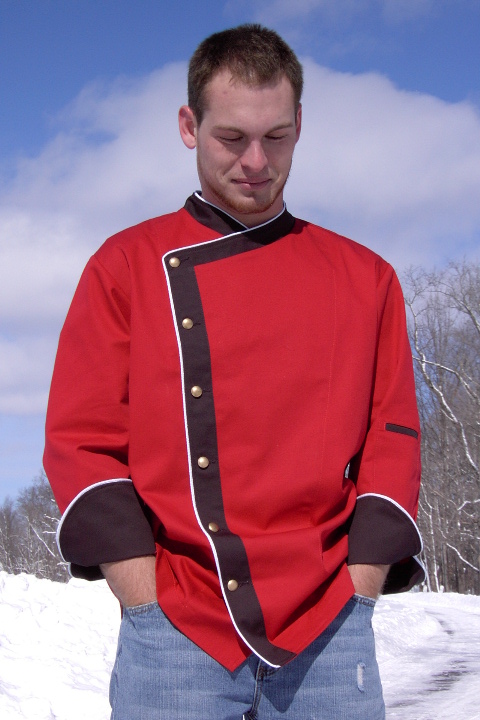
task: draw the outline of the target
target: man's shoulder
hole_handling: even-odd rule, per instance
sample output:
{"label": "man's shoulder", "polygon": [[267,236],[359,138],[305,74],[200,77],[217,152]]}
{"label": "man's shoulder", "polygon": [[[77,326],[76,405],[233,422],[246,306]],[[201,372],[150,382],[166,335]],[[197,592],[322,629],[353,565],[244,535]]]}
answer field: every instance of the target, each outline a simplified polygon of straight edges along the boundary
{"label": "man's shoulder", "polygon": [[153,217],[128,227],[110,236],[103,244],[99,250],[117,247],[124,247],[125,249],[132,245],[140,243],[150,238],[157,238],[168,231],[169,228],[176,228],[184,222],[188,221],[188,215],[182,207],[180,210]]}
{"label": "man's shoulder", "polygon": [[338,233],[332,230],[302,219],[296,218],[296,220],[293,232],[298,232],[303,234],[305,238],[309,238],[319,249],[330,254],[346,256],[366,262],[372,263],[389,264],[380,255],[365,245],[348,237]]}
{"label": "man's shoulder", "polygon": [[178,242],[178,238],[188,233],[189,215],[183,208],[177,211],[151,218],[126,228],[109,237],[94,253],[86,267],[91,266],[106,272],[122,286],[127,286],[131,280],[132,268],[137,274],[142,268],[159,264],[163,255],[170,250],[172,245]]}

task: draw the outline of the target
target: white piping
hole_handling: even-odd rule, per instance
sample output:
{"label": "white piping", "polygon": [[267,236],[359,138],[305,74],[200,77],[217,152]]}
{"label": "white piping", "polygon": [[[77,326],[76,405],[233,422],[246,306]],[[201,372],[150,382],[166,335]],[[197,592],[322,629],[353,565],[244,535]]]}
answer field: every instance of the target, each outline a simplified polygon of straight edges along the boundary
{"label": "white piping", "polygon": [[221,211],[223,213],[236,222],[244,226],[244,228],[245,228],[249,227],[245,225],[224,210],[204,199],[199,193],[200,192],[195,192],[194,194],[197,199],[210,206]]}
{"label": "white piping", "polygon": [[206,200],[197,192],[195,192],[195,197],[204,203],[220,211],[236,222],[242,225],[247,230],[257,229],[273,221],[282,215],[286,208],[285,202],[283,202],[283,206],[281,211],[274,217],[264,222],[259,225],[253,227],[249,227],[227,212],[221,208]]}
{"label": "white piping", "polygon": [[[274,218],[266,222],[254,227],[232,233],[228,235],[217,238],[193,245],[186,246],[169,250],[162,258],[167,285],[179,353],[182,388],[182,395],[184,415],[184,423],[186,439],[190,486],[193,507],[197,522],[201,530],[208,540],[211,547],[220,581],[220,586],[225,603],[233,625],[241,638],[254,654],[271,667],[278,668],[282,666],[272,663],[260,655],[257,650],[253,647],[243,635],[236,623],[229,604],[224,588],[224,584],[222,578],[221,568],[215,546],[212,539],[201,523],[196,504],[192,469],[189,434],[186,405],[186,397],[183,356],[178,325],[176,321],[175,309],[169,276],[165,261],[166,257],[175,252],[210,244],[259,228],[270,223],[278,217],[284,212],[285,206],[282,212]],[[197,196],[202,200],[201,196]]]}
{"label": "white piping", "polygon": [[91,490],[103,485],[121,482],[132,482],[132,480],[128,478],[117,478],[98,482],[91,485],[84,489],[77,495],[74,498],[69,504],[63,514],[57,528],[56,537],[57,546],[63,561],[67,562],[64,557],[60,545],[60,532],[67,515],[80,498]]}
{"label": "white piping", "polygon": [[394,505],[405,514],[407,518],[411,521],[418,535],[420,541],[421,547],[420,553],[423,551],[423,541],[422,537],[414,520],[410,514],[397,502],[391,498],[387,496],[381,494],[373,493],[366,493],[357,497],[357,501],[367,497],[376,497],[388,501]]}

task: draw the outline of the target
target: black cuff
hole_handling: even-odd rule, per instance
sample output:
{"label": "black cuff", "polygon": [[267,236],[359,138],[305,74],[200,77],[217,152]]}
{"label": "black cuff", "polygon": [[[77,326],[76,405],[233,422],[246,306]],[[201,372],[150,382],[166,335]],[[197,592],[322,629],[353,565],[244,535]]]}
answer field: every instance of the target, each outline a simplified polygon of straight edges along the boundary
{"label": "black cuff", "polygon": [[136,493],[132,481],[121,479],[97,484],[79,496],[69,507],[63,517],[58,531],[58,545],[63,558],[72,564],[70,569],[72,576],[92,580],[102,579],[103,575],[98,567],[101,563],[117,561],[139,556],[155,554],[155,544],[152,531],[142,502]]}
{"label": "black cuff", "polygon": [[417,557],[412,557],[403,561],[393,564],[388,573],[382,592],[384,594],[393,594],[407,591],[425,580],[425,569],[423,565]]}
{"label": "black cuff", "polygon": [[424,579],[424,571],[422,565],[414,556],[418,555],[422,549],[421,537],[412,517],[393,501],[386,497],[374,495],[365,495],[358,498],[349,533],[349,547],[348,564],[383,564],[391,566],[384,590],[384,594],[406,591]]}

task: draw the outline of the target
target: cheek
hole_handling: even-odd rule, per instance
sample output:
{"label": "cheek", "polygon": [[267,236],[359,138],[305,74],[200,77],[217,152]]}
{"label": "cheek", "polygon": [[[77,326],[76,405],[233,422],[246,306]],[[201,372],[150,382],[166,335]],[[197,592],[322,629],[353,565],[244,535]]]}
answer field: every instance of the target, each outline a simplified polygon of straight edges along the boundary
{"label": "cheek", "polygon": [[208,168],[210,172],[217,173],[230,166],[229,158],[225,157],[225,153],[224,153],[217,147],[209,148],[207,153],[204,154],[204,160],[203,162],[204,166]]}
{"label": "cheek", "polygon": [[290,167],[292,162],[293,152],[293,148],[291,151],[283,152],[278,154],[278,155],[275,159],[276,166],[280,169],[287,171]]}
{"label": "cheek", "polygon": [[219,157],[211,164],[212,170],[218,177],[222,177],[229,174],[234,170],[237,159],[229,157]]}

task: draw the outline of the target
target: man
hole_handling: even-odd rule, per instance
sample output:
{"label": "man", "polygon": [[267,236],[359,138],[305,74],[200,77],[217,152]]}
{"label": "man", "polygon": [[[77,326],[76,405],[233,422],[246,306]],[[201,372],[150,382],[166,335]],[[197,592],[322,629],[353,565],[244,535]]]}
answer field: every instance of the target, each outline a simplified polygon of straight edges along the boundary
{"label": "man", "polygon": [[283,193],[301,128],[302,69],[295,55],[275,32],[251,24],[213,35],[198,46],[189,67],[189,104],[179,111],[179,130],[186,147],[196,150],[201,193],[193,194],[180,211],[142,223],[109,239],[87,264],[61,335],[49,402],[45,467],[63,513],[58,544],[74,575],[94,579],[104,576],[123,607],[118,653],[110,686],[113,720],[274,720],[378,720],[385,716],[371,626],[372,607],[385,582],[387,592],[410,588],[423,574],[416,559],[422,545],[415,523],[419,475],[419,429],[412,369],[401,291],[392,268],[365,247],[293,217],[284,206]]}

